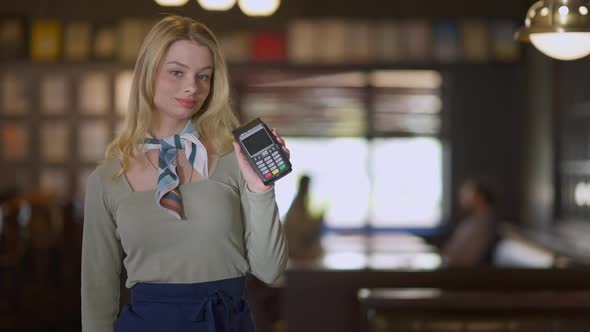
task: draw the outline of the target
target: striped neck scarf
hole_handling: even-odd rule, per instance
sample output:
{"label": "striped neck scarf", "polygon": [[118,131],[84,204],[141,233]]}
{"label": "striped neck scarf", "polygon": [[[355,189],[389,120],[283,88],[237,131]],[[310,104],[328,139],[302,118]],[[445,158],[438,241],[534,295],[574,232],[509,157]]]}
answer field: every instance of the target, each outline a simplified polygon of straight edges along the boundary
{"label": "striped neck scarf", "polygon": [[207,152],[205,146],[199,141],[197,133],[190,119],[180,134],[167,137],[160,140],[156,139],[151,136],[146,137],[142,151],[145,152],[155,149],[159,149],[158,176],[158,185],[155,196],[156,203],[164,210],[180,220],[185,218],[182,197],[179,188],[179,178],[177,174],[177,150],[183,149],[189,162],[197,172],[204,177],[208,177],[207,156]]}

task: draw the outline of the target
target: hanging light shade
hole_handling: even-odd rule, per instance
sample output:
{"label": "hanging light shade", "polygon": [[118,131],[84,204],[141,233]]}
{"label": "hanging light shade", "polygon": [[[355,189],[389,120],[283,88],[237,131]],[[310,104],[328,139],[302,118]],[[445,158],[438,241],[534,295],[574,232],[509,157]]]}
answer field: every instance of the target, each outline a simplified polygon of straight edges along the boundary
{"label": "hanging light shade", "polygon": [[197,1],[201,7],[207,10],[214,11],[226,11],[230,9],[235,5],[236,1],[237,0],[197,0]]}
{"label": "hanging light shade", "polygon": [[531,6],[527,13],[525,20],[525,26],[518,31],[515,37],[521,41],[530,41],[540,51],[550,57],[562,60],[574,60],[590,55],[590,0],[543,0],[537,2]]}
{"label": "hanging light shade", "polygon": [[185,5],[188,1],[189,0],[155,0],[156,3],[161,6],[168,7],[176,7]]}
{"label": "hanging light shade", "polygon": [[251,16],[269,16],[273,14],[278,8],[280,4],[280,0],[238,0],[238,4],[240,8],[246,15]]}

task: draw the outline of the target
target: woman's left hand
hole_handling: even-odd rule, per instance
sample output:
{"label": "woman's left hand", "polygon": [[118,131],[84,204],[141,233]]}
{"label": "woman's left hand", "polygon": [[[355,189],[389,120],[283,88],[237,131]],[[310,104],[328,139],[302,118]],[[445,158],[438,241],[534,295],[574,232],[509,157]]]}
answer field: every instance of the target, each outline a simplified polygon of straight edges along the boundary
{"label": "woman's left hand", "polygon": [[[233,142],[236,155],[239,165],[241,171],[244,177],[247,184],[249,190],[253,192],[261,192],[269,190],[273,186],[265,186],[261,179],[258,176],[256,172],[252,167],[246,158],[242,150],[240,145],[235,142]],[[275,128],[273,128],[272,133],[276,138],[288,158],[290,158],[290,151],[286,147],[284,139],[283,139]]]}

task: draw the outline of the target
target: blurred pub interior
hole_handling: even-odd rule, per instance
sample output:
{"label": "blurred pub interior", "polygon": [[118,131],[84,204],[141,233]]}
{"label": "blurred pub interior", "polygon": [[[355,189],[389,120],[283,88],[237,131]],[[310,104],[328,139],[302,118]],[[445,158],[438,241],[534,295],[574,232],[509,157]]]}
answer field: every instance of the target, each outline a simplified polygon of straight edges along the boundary
{"label": "blurred pub interior", "polygon": [[[557,61],[512,38],[534,0],[459,1],[425,1],[282,0],[276,13],[268,17],[248,17],[236,6],[225,12],[206,11],[194,0],[181,7],[161,7],[152,0],[103,1],[42,0],[0,1],[0,331],[80,331],[80,256],[85,179],[103,157],[104,149],[122,125],[135,55],[148,28],[166,12],[190,16],[207,24],[218,36],[229,64],[235,110],[242,121],[258,116],[280,130],[292,152],[293,173],[276,183],[277,201],[284,217],[296,195],[298,179],[310,175],[309,213],[322,218],[320,257],[291,261],[284,276],[273,286],[251,280],[248,292],[259,331],[582,331],[589,323],[583,314],[590,308],[590,246],[590,97],[585,79],[590,72],[590,60]],[[461,182],[472,175],[493,179],[500,201],[497,218],[501,221],[492,261],[485,266],[449,268],[438,250],[462,217],[456,196]]]}

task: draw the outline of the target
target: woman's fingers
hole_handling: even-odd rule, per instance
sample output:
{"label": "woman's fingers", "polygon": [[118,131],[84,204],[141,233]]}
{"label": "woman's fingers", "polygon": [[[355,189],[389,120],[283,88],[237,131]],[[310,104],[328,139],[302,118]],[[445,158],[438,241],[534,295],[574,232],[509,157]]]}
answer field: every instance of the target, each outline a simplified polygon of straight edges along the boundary
{"label": "woman's fingers", "polygon": [[286,144],[284,140],[278,132],[279,131],[275,128],[273,128],[272,131],[273,135],[274,135],[281,146],[287,157],[288,158],[290,159],[290,151],[286,146]]}

